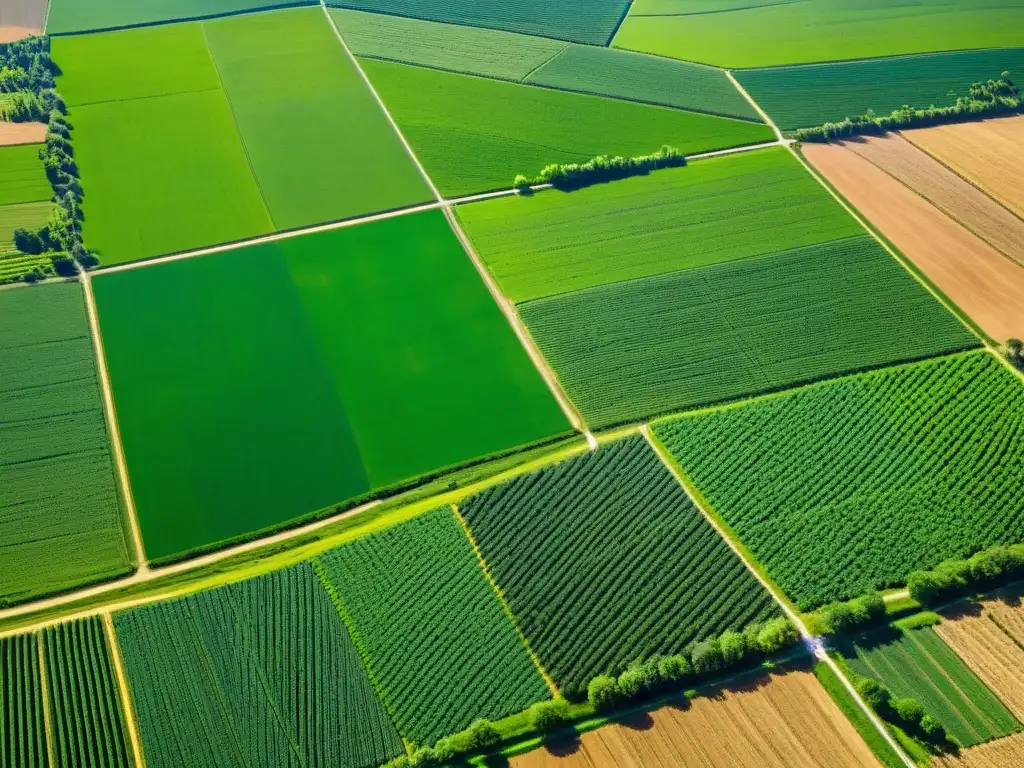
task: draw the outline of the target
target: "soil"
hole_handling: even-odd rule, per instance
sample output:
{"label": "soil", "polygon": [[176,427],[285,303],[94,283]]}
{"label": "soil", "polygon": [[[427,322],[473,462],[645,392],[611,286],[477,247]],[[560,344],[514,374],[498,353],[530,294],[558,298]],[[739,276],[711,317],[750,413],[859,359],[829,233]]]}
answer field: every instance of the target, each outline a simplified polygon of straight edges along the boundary
{"label": "soil", "polygon": [[942,756],[933,758],[931,764],[932,768],[1006,768],[1024,765],[1024,734],[1016,734],[1011,736],[974,747],[963,751],[957,756]]}
{"label": "soil", "polygon": [[7,146],[41,143],[45,141],[47,130],[46,124],[40,123],[16,123],[0,122],[0,147]]}
{"label": "soil", "polygon": [[44,23],[48,4],[48,0],[1,0],[0,5],[0,43],[9,42],[40,33]]}

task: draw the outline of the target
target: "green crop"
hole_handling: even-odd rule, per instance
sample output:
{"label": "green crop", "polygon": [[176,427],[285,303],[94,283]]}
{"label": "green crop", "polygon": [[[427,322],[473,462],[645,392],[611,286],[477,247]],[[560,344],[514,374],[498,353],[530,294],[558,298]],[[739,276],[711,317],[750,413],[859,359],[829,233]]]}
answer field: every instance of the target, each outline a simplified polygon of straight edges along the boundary
{"label": "green crop", "polygon": [[253,11],[262,9],[315,4],[315,0],[130,0],[91,0],[87,3],[82,3],[77,0],[51,0],[47,29],[50,34],[61,34],[150,24]]}
{"label": "green crop", "polygon": [[0,206],[47,201],[52,197],[53,191],[47,178],[39,154],[42,145],[38,144],[16,146],[0,146]]}
{"label": "green crop", "polygon": [[21,768],[47,768],[47,747],[38,653],[39,637],[35,633],[0,639],[0,755],[4,764]]}

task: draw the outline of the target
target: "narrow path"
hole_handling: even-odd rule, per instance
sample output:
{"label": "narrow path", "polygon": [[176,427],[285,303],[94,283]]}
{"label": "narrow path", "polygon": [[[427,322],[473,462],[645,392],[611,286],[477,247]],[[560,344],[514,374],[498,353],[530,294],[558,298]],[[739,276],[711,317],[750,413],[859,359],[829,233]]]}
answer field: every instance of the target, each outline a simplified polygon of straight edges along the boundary
{"label": "narrow path", "polygon": [[753,564],[736,545],[695,496],[675,462],[665,449],[651,434],[649,425],[645,424],[639,429],[666,468],[670,471],[694,505],[709,524],[726,543],[753,576],[768,592],[800,633],[804,645],[815,658],[825,663],[842,682],[845,688],[881,735],[900,758],[907,768],[916,768],[915,764],[906,754],[871,708],[864,701],[838,665],[828,653],[821,638],[810,633],[803,621],[780,592],[757,571]]}
{"label": "narrow path", "polygon": [[782,133],[778,127],[769,116],[738,81],[733,74],[731,70],[725,69],[724,71],[726,76],[737,90],[747,101],[769,127],[773,130],[776,135],[778,144],[786,141]]}
{"label": "narrow path", "polygon": [[146,763],[141,744],[133,703],[128,685],[127,679],[111,613],[103,613],[103,620],[110,656],[114,670],[121,701],[121,707],[130,743],[132,764],[137,768],[145,768]]}
{"label": "narrow path", "polygon": [[124,517],[128,523],[136,564],[136,575],[146,575],[150,570],[146,558],[128,473],[116,413],[95,302],[89,273],[83,269],[79,269],[80,279],[84,295],[88,320],[93,343],[102,398],[104,412],[123,501],[125,506]]}
{"label": "narrow path", "polygon": [[44,733],[46,743],[48,762],[50,766],[55,766],[53,727],[51,713],[49,683],[46,664],[44,634],[39,630],[37,637],[37,647],[40,683],[41,696],[43,709]]}

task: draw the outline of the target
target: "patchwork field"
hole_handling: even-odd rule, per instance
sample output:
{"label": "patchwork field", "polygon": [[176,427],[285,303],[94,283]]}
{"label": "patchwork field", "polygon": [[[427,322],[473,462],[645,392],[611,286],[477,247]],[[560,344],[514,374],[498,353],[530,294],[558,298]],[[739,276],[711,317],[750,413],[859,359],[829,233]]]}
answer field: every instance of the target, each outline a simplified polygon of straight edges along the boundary
{"label": "patchwork field", "polygon": [[922,704],[926,713],[937,719],[960,745],[967,747],[1017,732],[1022,727],[996,697],[964,664],[961,660],[930,627],[903,632],[888,630],[856,638],[851,645],[841,645],[840,649],[851,668],[861,675],[881,682],[897,697],[913,697]]}
{"label": "patchwork field", "polygon": [[29,634],[0,639],[0,752],[6,764],[23,768],[44,768],[48,767],[47,750],[38,648],[39,635]]}
{"label": "patchwork field", "polygon": [[133,764],[129,756],[130,747],[112,661],[104,632],[102,619],[95,617],[46,629],[44,638],[53,749],[56,764],[89,768],[127,768]]}
{"label": "patchwork field", "polygon": [[872,111],[876,114],[886,114],[905,105],[920,108],[951,105],[975,82],[998,78],[1003,71],[1024,75],[1024,48],[1002,48],[993,50],[964,51],[763,69],[738,70],[735,75],[743,86],[781,129],[786,130],[819,125]]}
{"label": "patchwork field", "polygon": [[1024,171],[1024,153],[1019,152],[1024,129],[1024,115],[976,122],[937,126],[903,132],[904,137],[977,186],[1024,219],[1024,191],[1018,181]]}
{"label": "patchwork field", "polygon": [[366,663],[403,736],[415,744],[428,745],[449,734],[464,729],[479,717],[495,720],[520,711],[535,702],[550,698],[550,692],[487,578],[468,538],[450,508],[441,508],[319,555],[313,564],[341,610]]}
{"label": "patchwork field", "polygon": [[121,511],[81,288],[76,282],[0,292],[0,401],[0,511],[0,603],[15,602],[125,573],[130,569],[130,558],[122,527]]}
{"label": "patchwork field", "polygon": [[937,768],[1004,768],[1024,763],[1024,734],[1016,734],[1011,736],[964,750],[957,756],[944,755],[936,756],[931,764]]}
{"label": "patchwork field", "polygon": [[434,211],[152,267],[96,276],[94,284],[120,424],[147,552],[152,559],[176,555],[298,520],[324,508],[429,473],[566,432],[570,426],[439,211]]}
{"label": "patchwork field", "polygon": [[214,765],[221,766],[282,766],[327,765],[357,768],[381,764],[403,752],[401,742],[376,694],[344,625],[310,565],[304,564],[248,581],[116,614],[114,619],[148,766]]}
{"label": "patchwork field", "polygon": [[463,502],[460,508],[497,583],[533,648],[561,691],[568,697],[585,698],[588,681],[599,674],[621,672],[631,661],[680,653],[692,642],[780,615],[777,605],[708,524],[642,437],[634,436],[494,487]]}
{"label": "patchwork field", "polygon": [[40,144],[27,144],[18,146],[0,146],[0,206],[51,200],[53,191],[45,174],[39,155]]}
{"label": "patchwork field", "polygon": [[[49,220],[54,204],[48,200],[43,201],[0,206],[0,257],[19,253],[13,244],[13,232],[19,228],[26,228],[32,230],[38,230]],[[2,262],[0,262],[0,275],[2,275]]]}
{"label": "patchwork field", "polygon": [[40,144],[46,140],[47,124],[34,122],[18,123],[0,122],[0,147],[18,146],[28,144]]}
{"label": "patchwork field", "polygon": [[339,5],[365,11],[378,11],[396,15],[471,26],[491,28],[603,46],[609,42],[612,34],[629,7],[629,0],[591,0],[585,4],[573,3],[553,3],[541,0],[391,0],[332,0],[328,5]]}
{"label": "patchwork field", "polygon": [[792,3],[769,0],[636,0],[614,39],[614,46],[732,68],[758,67],[945,51],[1024,46],[1024,9],[1014,0],[921,0],[912,4],[893,3],[889,0],[862,0],[854,4],[840,0],[808,0]]}
{"label": "patchwork field", "polygon": [[545,747],[511,760],[511,768],[651,768],[655,766],[670,766],[732,768],[817,768],[825,764],[833,768],[860,768],[879,765],[870,750],[810,672],[797,669],[736,683],[694,698],[682,705],[669,705],[650,713],[635,724],[631,721],[610,725],[583,735],[576,749],[548,751]]}
{"label": "patchwork field", "polygon": [[50,10],[47,29],[48,34],[55,35],[175,21],[179,21],[286,6],[313,5],[312,0],[91,0],[87,4],[76,0],[50,0]]}
{"label": "patchwork field", "polygon": [[443,194],[450,197],[510,187],[517,173],[535,177],[547,164],[585,161],[600,154],[632,156],[650,153],[667,144],[686,154],[771,140],[772,134],[767,126],[750,122],[522,85],[364,58],[361,64],[426,169]]}
{"label": "patchwork field", "polygon": [[15,41],[40,32],[46,15],[48,0],[6,0],[0,10],[0,43]]}
{"label": "patchwork field", "polygon": [[764,392],[830,375],[977,346],[978,341],[870,237],[859,237],[637,280],[611,284],[519,305],[521,316],[590,426],[604,426]]}
{"label": "patchwork field", "polygon": [[529,197],[511,197],[460,206],[457,214],[481,256],[509,299],[520,302],[614,282],[709,265],[861,234],[862,230],[829,196],[785,149],[774,148],[691,162],[688,166],[567,193],[545,192]]}
{"label": "patchwork field", "polygon": [[1024,470],[1020,462],[1024,392],[1015,376],[987,352],[974,352],[851,377],[756,401],[656,424],[656,432],[707,500],[765,566],[770,576],[804,609],[861,594],[868,589],[902,584],[908,573],[1000,543],[1018,542],[1024,535],[1024,507],[1017,492]]}
{"label": "patchwork field", "polygon": [[[807,144],[802,150],[806,157],[863,215],[989,336],[999,342],[1024,334],[1024,227],[1024,223],[939,164],[898,137],[882,139],[873,138],[839,144]],[[1010,254],[1005,255],[988,243],[999,244]],[[959,222],[973,225],[976,235]]]}

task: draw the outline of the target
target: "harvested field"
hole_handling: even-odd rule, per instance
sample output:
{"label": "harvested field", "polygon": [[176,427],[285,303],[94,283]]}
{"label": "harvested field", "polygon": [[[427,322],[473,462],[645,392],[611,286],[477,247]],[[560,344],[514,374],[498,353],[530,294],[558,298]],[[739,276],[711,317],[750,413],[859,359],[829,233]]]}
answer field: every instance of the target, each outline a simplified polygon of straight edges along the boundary
{"label": "harvested field", "polygon": [[984,744],[962,751],[957,756],[947,755],[935,755],[930,765],[934,768],[1008,768],[1012,766],[1024,765],[1024,734],[1018,734]]}
{"label": "harvested field", "polygon": [[0,43],[10,42],[40,33],[45,20],[48,0],[4,0],[0,7]]}
{"label": "harvested field", "polygon": [[1024,217],[1024,186],[1019,182],[1024,175],[1024,115],[976,122],[962,123],[904,131],[905,137],[1015,212],[1019,216]]}
{"label": "harvested field", "polygon": [[812,674],[801,669],[760,677],[748,683],[719,689],[710,695],[692,699],[685,705],[670,705],[645,715],[636,723],[610,725],[583,735],[577,748],[563,748],[558,755],[543,748],[511,760],[511,768],[661,768],[691,766],[807,768],[878,766],[873,754]]}
{"label": "harvested field", "polygon": [[919,195],[843,144],[808,144],[803,147],[804,155],[855,207],[927,275],[929,279],[996,341],[1024,335],[1024,270]]}
{"label": "harvested field", "polygon": [[[28,144],[39,144],[45,141],[47,130],[46,123],[18,123],[0,122],[0,146],[12,146]],[[2,42],[2,33],[0,33],[0,42]]]}

